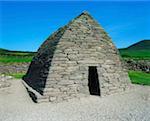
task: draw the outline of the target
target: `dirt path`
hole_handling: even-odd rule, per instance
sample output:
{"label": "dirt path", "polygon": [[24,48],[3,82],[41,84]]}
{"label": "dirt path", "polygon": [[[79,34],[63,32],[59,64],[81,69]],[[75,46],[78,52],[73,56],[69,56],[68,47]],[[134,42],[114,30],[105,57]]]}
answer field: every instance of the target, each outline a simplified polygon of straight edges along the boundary
{"label": "dirt path", "polygon": [[101,98],[93,96],[86,97],[88,98],[76,99],[71,100],[68,102],[64,102],[56,104],[47,103],[37,104],[33,103],[32,101],[21,82],[21,80],[11,80],[12,84],[12,86],[8,88],[2,89],[0,89],[0,121],[150,121],[150,87],[142,86],[136,86],[136,88],[135,89],[130,91],[123,94],[118,94],[109,96],[102,98]]}

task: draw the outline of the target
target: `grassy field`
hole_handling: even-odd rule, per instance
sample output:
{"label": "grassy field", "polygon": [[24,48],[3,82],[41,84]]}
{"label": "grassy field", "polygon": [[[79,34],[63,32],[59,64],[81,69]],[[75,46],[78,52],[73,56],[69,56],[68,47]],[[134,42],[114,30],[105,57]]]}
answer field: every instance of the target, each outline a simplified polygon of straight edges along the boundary
{"label": "grassy field", "polygon": [[0,55],[4,55],[13,56],[33,56],[35,52],[23,51],[13,51],[0,48]]}
{"label": "grassy field", "polygon": [[150,60],[150,49],[149,51],[147,50],[137,50],[139,51],[125,49],[120,49],[119,51],[121,56],[124,58],[133,59],[135,59],[144,60],[142,59],[146,60],[144,59],[148,60],[146,59]]}
{"label": "grassy field", "polygon": [[36,52],[29,52],[15,51],[11,51],[3,49],[0,49],[0,63],[9,63],[7,64],[12,63],[18,63],[31,62],[32,59],[35,53]]}
{"label": "grassy field", "polygon": [[128,47],[123,49],[119,49],[120,54],[123,58],[136,59],[140,59],[141,60],[146,59],[150,59],[150,40],[143,40],[141,41],[136,43]]}
{"label": "grassy field", "polygon": [[10,56],[4,55],[0,55],[0,63],[20,63],[27,62],[31,62],[31,61],[33,57],[34,56]]}
{"label": "grassy field", "polygon": [[[26,52],[14,51],[4,52],[0,51],[0,63],[18,63],[27,62],[31,62],[32,59],[35,54],[36,53],[30,52]],[[150,60],[150,51],[145,50],[135,51],[130,50],[126,49],[119,49],[120,55],[125,59],[140,59],[138,60],[146,59]]]}
{"label": "grassy field", "polygon": [[130,78],[132,83],[135,84],[146,85],[150,85],[150,73],[146,73],[138,71],[129,71],[128,74],[129,72],[129,76]]}
{"label": "grassy field", "polygon": [[[14,53],[11,54],[10,52],[8,56],[7,54],[0,55],[0,63],[18,63],[27,62],[31,62],[32,59],[34,55],[32,52],[32,54],[28,53],[21,53],[17,52],[17,53],[14,54]],[[131,51],[123,49],[118,50],[120,51],[121,56],[125,59],[137,59],[141,60],[145,59],[150,60],[150,51],[139,51],[141,52],[137,51],[139,52],[135,51]]]}

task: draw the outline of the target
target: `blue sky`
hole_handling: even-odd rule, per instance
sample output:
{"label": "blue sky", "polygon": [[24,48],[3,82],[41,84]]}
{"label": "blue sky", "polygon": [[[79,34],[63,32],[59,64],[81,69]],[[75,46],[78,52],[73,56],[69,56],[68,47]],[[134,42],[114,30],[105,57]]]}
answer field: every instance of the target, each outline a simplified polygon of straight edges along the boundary
{"label": "blue sky", "polygon": [[13,50],[36,51],[38,48],[46,38],[60,27],[68,23],[72,19],[78,15],[85,10],[89,12],[102,26],[109,34],[117,47],[120,48],[126,47],[134,43],[144,39],[150,39],[150,2],[135,1],[117,2],[112,1],[106,2],[98,1],[85,1],[87,0],[81,1],[71,1],[67,0],[68,1],[49,1],[41,2],[27,1],[19,2],[15,1],[11,2],[0,2],[0,48],[4,48]]}

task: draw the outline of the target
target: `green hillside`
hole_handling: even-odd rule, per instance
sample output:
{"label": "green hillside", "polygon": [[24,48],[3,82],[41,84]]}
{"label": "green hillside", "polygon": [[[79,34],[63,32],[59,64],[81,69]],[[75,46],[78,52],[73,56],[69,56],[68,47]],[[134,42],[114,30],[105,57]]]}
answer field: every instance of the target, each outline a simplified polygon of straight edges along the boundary
{"label": "green hillside", "polygon": [[139,50],[137,51],[142,50],[149,50],[150,52],[150,40],[143,40],[141,41],[136,43],[132,45],[127,48],[129,50]]}
{"label": "green hillside", "polygon": [[119,51],[122,57],[125,58],[140,59],[150,59],[150,40],[144,40],[142,41],[141,41],[132,45],[127,48],[119,49]]}
{"label": "green hillside", "polygon": [[18,63],[27,62],[31,62],[32,59],[35,53],[36,52],[30,52],[16,51],[12,51],[0,48],[0,63]]}
{"label": "green hillside", "polygon": [[0,48],[0,55],[4,55],[17,56],[32,56],[36,53],[35,52],[23,51],[13,51]]}

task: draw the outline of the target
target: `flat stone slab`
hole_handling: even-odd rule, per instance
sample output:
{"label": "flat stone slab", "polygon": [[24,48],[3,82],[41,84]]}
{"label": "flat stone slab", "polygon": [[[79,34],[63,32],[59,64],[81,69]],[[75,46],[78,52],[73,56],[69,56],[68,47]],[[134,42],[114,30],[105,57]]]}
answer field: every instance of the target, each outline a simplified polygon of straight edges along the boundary
{"label": "flat stone slab", "polygon": [[50,100],[49,101],[49,96],[44,96],[42,95],[31,87],[24,81],[22,81],[23,85],[24,85],[28,92],[30,97],[31,97],[33,101],[37,103],[44,102],[49,102]]}

